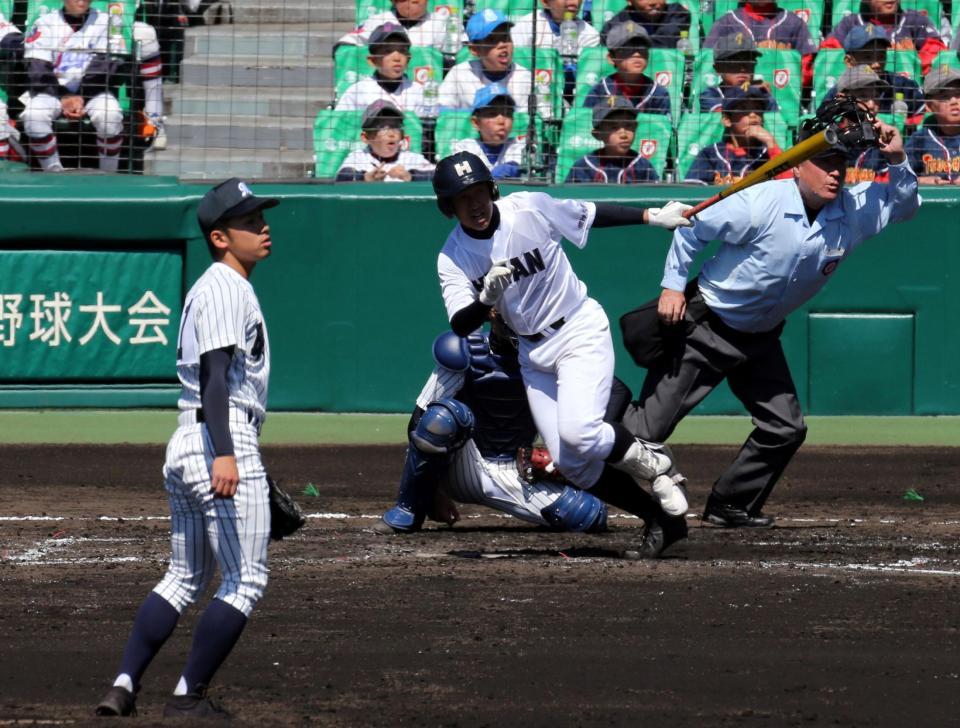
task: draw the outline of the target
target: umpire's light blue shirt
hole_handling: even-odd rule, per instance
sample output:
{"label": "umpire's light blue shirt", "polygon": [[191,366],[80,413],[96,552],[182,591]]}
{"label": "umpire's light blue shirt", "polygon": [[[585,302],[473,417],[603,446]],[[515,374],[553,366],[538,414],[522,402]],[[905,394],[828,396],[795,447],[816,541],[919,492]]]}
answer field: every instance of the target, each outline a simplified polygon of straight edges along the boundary
{"label": "umpire's light blue shirt", "polygon": [[676,229],[665,265],[662,288],[684,291],[690,265],[699,252],[714,239],[723,243],[717,254],[703,265],[698,284],[706,304],[730,327],[747,332],[764,332],[775,328],[786,316],[816,294],[843,259],[867,238],[880,232],[888,223],[909,219],[920,206],[917,179],[908,162],[889,166],[889,183],[864,183],[845,190],[821,210],[812,224],[808,220],[798,187],[794,179],[766,182],[736,194],[697,214],[693,227]]}

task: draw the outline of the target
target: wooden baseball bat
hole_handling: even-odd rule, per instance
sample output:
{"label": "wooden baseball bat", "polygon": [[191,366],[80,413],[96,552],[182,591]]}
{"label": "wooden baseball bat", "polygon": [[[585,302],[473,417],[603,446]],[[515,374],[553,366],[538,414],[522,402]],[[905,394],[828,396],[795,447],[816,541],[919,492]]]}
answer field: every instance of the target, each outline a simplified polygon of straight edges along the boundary
{"label": "wooden baseball bat", "polygon": [[838,142],[837,131],[831,127],[827,128],[800,142],[736,182],[724,188],[716,194],[683,213],[684,217],[688,219],[705,209],[737,192],[752,186],[772,179],[785,170],[792,168],[826,150]]}

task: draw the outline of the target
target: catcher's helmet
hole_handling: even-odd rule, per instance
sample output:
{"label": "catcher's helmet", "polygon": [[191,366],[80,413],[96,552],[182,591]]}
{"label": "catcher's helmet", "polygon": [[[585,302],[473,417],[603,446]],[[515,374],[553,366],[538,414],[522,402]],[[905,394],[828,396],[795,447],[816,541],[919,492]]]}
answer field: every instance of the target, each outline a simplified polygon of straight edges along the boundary
{"label": "catcher's helmet", "polygon": [[469,152],[459,152],[442,159],[436,166],[433,178],[433,187],[436,195],[439,209],[447,217],[453,217],[452,198],[469,187],[481,183],[486,183],[490,185],[492,199],[496,201],[499,197],[499,190],[486,164],[477,156]]}

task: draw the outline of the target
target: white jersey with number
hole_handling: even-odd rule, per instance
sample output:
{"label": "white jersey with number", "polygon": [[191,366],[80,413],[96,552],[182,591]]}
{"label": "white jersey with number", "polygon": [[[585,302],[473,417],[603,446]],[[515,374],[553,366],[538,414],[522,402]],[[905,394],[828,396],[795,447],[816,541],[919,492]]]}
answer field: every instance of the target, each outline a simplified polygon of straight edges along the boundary
{"label": "white jersey with number", "polygon": [[260,422],[265,417],[270,366],[270,353],[266,326],[258,299],[250,282],[226,264],[218,262],[210,266],[189,291],[185,300],[178,341],[177,373],[182,385],[179,407],[183,411],[200,408],[199,362],[202,354],[219,349],[235,347],[227,377],[229,403],[231,408],[249,413]]}
{"label": "white jersey with number", "polygon": [[123,54],[128,50],[121,34],[110,36],[108,15],[91,8],[86,23],[76,32],[64,18],[62,10],[45,14],[38,19],[24,42],[24,59],[28,61],[36,59],[50,63],[60,84],[72,92],[77,92],[94,54],[112,53]]}
{"label": "white jersey with number", "polygon": [[514,278],[496,307],[506,324],[518,334],[529,335],[541,332],[553,323],[575,311],[587,298],[587,287],[575,274],[560,242],[565,238],[580,248],[584,248],[597,208],[592,202],[555,199],[542,192],[518,192],[495,203],[500,211],[500,226],[490,240],[471,238],[459,224],[448,238],[439,256],[438,267],[443,296],[449,318],[476,300],[482,287],[482,279],[495,261],[507,258],[514,268]]}

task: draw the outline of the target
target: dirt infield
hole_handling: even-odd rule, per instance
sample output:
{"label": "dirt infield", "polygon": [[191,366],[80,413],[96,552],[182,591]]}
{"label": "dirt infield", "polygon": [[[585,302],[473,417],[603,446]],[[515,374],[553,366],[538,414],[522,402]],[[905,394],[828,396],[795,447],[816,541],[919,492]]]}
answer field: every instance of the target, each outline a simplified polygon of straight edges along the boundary
{"label": "dirt infield", "polygon": [[[370,527],[392,497],[403,454],[397,447],[265,448],[266,464],[298,495],[312,482],[320,496],[297,498],[312,517],[298,537],[271,547],[271,585],[211,691],[246,724],[489,726],[796,725],[886,726],[955,724],[960,697],[960,449],[802,449],[767,506],[779,525],[767,531],[727,531],[703,525],[691,514],[691,537],[658,562],[621,561],[615,554],[639,539],[641,521],[615,516],[608,534],[567,536],[544,531],[468,506],[456,528],[432,527],[412,537],[379,537]],[[0,724],[56,725],[96,723],[91,710],[113,676],[135,609],[163,572],[167,549],[166,501],[159,482],[162,447],[0,447]],[[192,611],[146,675],[137,726],[158,722],[165,694],[175,685],[197,613]],[[691,479],[691,513],[701,508],[713,477],[735,455],[734,447],[677,446],[678,460]],[[912,486],[926,498],[923,502],[904,501],[903,492]]]}

